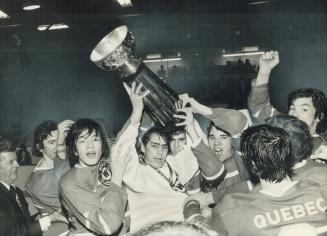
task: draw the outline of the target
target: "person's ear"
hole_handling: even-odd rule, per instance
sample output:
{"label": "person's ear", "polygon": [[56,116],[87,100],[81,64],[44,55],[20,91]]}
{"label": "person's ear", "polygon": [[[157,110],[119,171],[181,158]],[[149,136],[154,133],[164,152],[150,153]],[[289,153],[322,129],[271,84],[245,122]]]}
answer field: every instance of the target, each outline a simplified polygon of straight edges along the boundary
{"label": "person's ear", "polygon": [[145,152],[145,146],[141,141],[141,150],[144,154]]}
{"label": "person's ear", "polygon": [[41,152],[42,153],[43,153],[43,149],[40,144],[36,144],[36,146],[37,150]]}

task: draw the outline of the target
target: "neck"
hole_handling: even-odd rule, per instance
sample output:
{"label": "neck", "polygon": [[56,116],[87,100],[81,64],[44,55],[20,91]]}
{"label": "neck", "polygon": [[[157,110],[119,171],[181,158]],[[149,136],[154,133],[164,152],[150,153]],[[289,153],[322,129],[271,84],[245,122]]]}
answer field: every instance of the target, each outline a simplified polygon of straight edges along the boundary
{"label": "neck", "polygon": [[261,187],[262,185],[262,190],[270,195],[276,196],[280,196],[288,190],[293,186],[295,182],[293,181],[288,177],[285,178],[285,179],[278,183],[274,182],[269,182],[265,180],[260,179]]}
{"label": "neck", "polygon": [[44,154],[42,158],[40,166],[45,167],[53,167],[54,161],[46,155]]}

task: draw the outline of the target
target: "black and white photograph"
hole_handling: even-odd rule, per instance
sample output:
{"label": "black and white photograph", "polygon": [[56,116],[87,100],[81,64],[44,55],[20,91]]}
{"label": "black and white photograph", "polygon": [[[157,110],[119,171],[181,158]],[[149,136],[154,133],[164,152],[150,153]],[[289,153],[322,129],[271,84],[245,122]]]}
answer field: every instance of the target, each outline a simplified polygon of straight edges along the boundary
{"label": "black and white photograph", "polygon": [[327,2],[323,0],[0,0],[0,235],[7,236],[299,236],[327,236]]}

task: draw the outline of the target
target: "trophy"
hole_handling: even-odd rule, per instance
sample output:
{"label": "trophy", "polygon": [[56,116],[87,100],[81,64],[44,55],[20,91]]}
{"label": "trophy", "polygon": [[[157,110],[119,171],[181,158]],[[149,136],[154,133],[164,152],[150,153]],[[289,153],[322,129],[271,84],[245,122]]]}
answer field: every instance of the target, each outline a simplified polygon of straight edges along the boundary
{"label": "trophy", "polygon": [[119,26],[104,37],[96,46],[93,50],[90,56],[91,61],[95,63],[100,68],[106,71],[117,71],[120,77],[120,79],[130,85],[134,80],[137,84],[142,83],[144,88],[143,90],[149,90],[150,92],[144,99],[145,110],[147,113],[155,123],[165,126],[176,121],[173,115],[176,111],[175,107],[175,103],[179,101],[177,94],[163,81],[144,64],[141,59],[135,56],[134,53],[136,44],[135,39],[131,32],[129,32],[127,26]]}

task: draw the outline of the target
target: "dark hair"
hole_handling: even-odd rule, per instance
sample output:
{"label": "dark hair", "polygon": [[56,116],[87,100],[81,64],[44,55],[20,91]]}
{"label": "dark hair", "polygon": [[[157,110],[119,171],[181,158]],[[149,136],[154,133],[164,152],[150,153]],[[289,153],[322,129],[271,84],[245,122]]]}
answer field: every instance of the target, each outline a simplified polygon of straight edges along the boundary
{"label": "dark hair", "polygon": [[3,152],[14,152],[16,151],[16,147],[12,141],[10,140],[0,140],[0,153]]}
{"label": "dark hair", "polygon": [[183,125],[183,127],[177,126],[176,125],[174,129],[167,130],[168,133],[167,133],[169,141],[170,142],[173,136],[174,136],[181,134],[185,134],[186,136],[186,131],[184,127]]}
{"label": "dark hair", "polygon": [[78,138],[83,131],[87,130],[89,136],[94,130],[96,135],[100,137],[102,145],[102,151],[101,158],[105,158],[109,156],[109,149],[108,144],[106,140],[106,137],[102,128],[96,121],[89,119],[79,119],[73,124],[68,132],[66,139],[66,152],[72,168],[75,164],[79,163],[79,158],[77,154],[76,156],[76,143],[78,139]]}
{"label": "dark hair", "polygon": [[267,124],[272,125],[270,126],[281,128],[285,130],[289,135],[292,147],[292,155],[295,162],[299,162],[309,157],[311,154],[313,148],[313,144],[308,125],[304,122],[293,116],[285,115],[278,115],[269,118],[265,120]]}
{"label": "dark hair", "polygon": [[291,106],[294,101],[299,98],[312,98],[313,106],[315,107],[316,111],[315,118],[317,118],[321,121],[317,124],[317,128],[316,131],[318,134],[324,132],[327,128],[327,119],[326,114],[327,116],[327,99],[324,93],[321,91],[317,89],[309,88],[302,88],[304,89],[299,89],[294,91],[289,94],[288,99],[288,108],[290,109]]}
{"label": "dark hair", "polygon": [[294,163],[293,161],[291,149],[291,142],[289,136],[283,129],[270,126],[270,125],[265,124],[260,126],[251,127],[244,131],[241,137],[241,151],[244,156],[245,165],[249,172],[257,176],[261,179],[271,182],[280,182],[287,177],[292,177],[293,173],[292,168]]}
{"label": "dark hair", "polygon": [[225,130],[215,125],[213,121],[211,121],[207,130],[207,136],[208,138],[213,127],[214,128],[215,128],[220,131],[224,133],[229,136],[231,136],[231,134]]}
{"label": "dark hair", "polygon": [[[164,132],[166,133],[168,140],[168,145],[172,140],[174,135],[175,136],[181,134],[185,134],[186,137],[186,133],[185,126],[180,126],[170,125],[172,126],[167,126],[166,125],[165,130]],[[171,153],[170,145],[169,145],[169,149],[168,153],[172,154]]]}
{"label": "dark hair", "polygon": [[43,152],[39,151],[43,149],[43,140],[45,140],[52,132],[57,130],[57,126],[56,122],[48,120],[43,122],[37,126],[34,132],[34,139],[33,143],[32,154],[38,157],[42,157],[43,154],[41,153]]}
{"label": "dark hair", "polygon": [[168,139],[167,130],[162,126],[154,126],[147,130],[142,137],[142,141],[143,145],[145,145],[149,142],[150,138],[150,136],[154,133],[155,133],[159,136],[163,138],[166,143],[168,144]]}
{"label": "dark hair", "polygon": [[161,221],[163,222],[158,222],[144,227],[138,231],[133,233],[127,234],[127,236],[163,236],[170,235],[191,236],[202,236],[219,235],[214,232],[210,232],[210,229],[208,229],[203,225],[198,225],[194,224],[184,221],[183,222],[177,221]]}

